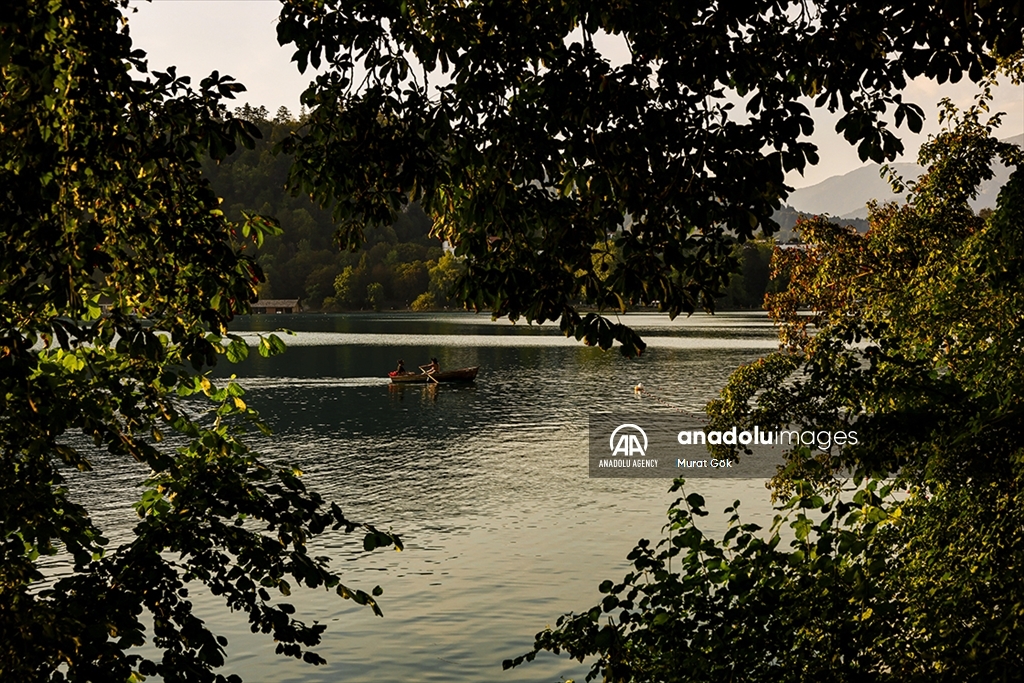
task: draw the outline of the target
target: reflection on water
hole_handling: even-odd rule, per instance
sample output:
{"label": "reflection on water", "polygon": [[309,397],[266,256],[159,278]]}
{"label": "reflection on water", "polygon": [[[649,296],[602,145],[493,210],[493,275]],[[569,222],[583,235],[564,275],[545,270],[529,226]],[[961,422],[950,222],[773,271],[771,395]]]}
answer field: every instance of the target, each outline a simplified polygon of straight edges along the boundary
{"label": "reflection on water", "polygon": [[[670,498],[667,480],[592,480],[587,477],[586,430],[588,412],[637,407],[632,387],[639,381],[679,410],[696,411],[715,395],[732,369],[775,348],[774,332],[763,315],[696,316],[671,323],[661,316],[629,316],[627,321],[645,334],[650,347],[641,359],[630,360],[565,340],[555,326],[513,326],[472,315],[404,315],[264,316],[238,321],[239,332],[284,327],[296,331],[284,356],[266,359],[254,353],[242,364],[218,368],[220,375],[237,374],[248,393],[246,399],[276,431],[255,443],[270,457],[287,459],[301,465],[309,485],[342,505],[348,516],[397,530],[407,542],[407,552],[363,553],[357,539],[329,533],[316,542],[341,565],[351,586],[382,585],[384,618],[320,593],[299,592],[291,597],[303,617],[329,623],[321,653],[330,663],[317,669],[273,655],[274,643],[250,634],[243,618],[229,613],[213,597],[200,594],[195,603],[230,641],[230,662],[247,681],[552,681],[561,676],[582,678],[587,667],[550,656],[516,671],[501,673],[500,660],[527,651],[535,634],[564,612],[596,604],[598,582],[625,573],[625,556],[639,537],[658,537]],[[117,539],[131,527],[131,513],[123,494],[138,482],[141,473],[101,465],[98,474],[75,477],[73,484]],[[436,355],[443,369],[481,366],[475,385],[389,385],[385,375],[401,357],[410,367],[424,362]],[[762,481],[737,480],[696,483],[714,509],[744,499],[748,517],[762,519],[770,513]],[[711,517],[710,526],[723,527],[722,517]],[[649,403],[651,411],[668,410],[663,404]],[[102,488],[86,477],[104,476]]]}

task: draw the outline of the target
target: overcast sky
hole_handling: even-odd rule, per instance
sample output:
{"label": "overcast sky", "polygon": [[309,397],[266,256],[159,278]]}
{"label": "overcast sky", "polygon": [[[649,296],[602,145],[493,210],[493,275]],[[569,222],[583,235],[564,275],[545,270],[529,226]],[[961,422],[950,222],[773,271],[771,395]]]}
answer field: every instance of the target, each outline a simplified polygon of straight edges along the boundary
{"label": "overcast sky", "polygon": [[[150,68],[160,70],[176,64],[179,74],[191,75],[195,81],[216,70],[234,77],[248,88],[238,101],[266,107],[272,114],[281,105],[296,113],[299,107],[299,96],[310,80],[310,70],[303,76],[290,60],[291,49],[277,46],[275,23],[280,4],[275,0],[156,0],[152,2],[133,0],[132,6],[139,11],[129,14],[129,25],[135,46],[149,53]],[[822,163],[805,171],[805,177],[791,173],[788,182],[797,188],[815,184],[829,177],[845,173],[862,165],[854,148],[833,131],[837,117],[815,109],[816,131],[812,139],[819,147]],[[961,106],[969,105],[977,89],[965,80],[958,84],[941,86],[922,80],[912,83],[905,94],[905,100],[919,104],[926,112],[927,118],[922,136],[912,136],[903,127],[897,130],[909,153],[900,161],[913,161],[917,148],[927,135],[938,131],[936,103],[943,97],[949,97]],[[1024,88],[1004,84],[997,89],[993,110],[1007,112],[999,137],[1004,138],[1024,133]]]}

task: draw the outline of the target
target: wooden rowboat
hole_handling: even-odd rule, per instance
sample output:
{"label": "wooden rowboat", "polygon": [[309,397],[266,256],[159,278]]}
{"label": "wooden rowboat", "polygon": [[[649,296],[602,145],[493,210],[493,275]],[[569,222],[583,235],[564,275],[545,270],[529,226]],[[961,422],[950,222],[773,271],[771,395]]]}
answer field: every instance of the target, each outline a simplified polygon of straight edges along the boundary
{"label": "wooden rowboat", "polygon": [[[479,367],[465,368],[435,373],[432,377],[439,383],[448,382],[470,382],[474,381],[478,373]],[[399,373],[393,371],[388,374],[393,383],[434,383],[428,374],[411,372]]]}

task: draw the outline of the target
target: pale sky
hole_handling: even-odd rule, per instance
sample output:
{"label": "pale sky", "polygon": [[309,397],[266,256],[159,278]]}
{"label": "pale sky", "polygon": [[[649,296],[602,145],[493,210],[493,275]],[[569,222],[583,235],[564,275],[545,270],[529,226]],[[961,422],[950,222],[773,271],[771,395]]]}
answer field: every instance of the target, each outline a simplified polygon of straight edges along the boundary
{"label": "pale sky", "polygon": [[[276,0],[131,0],[138,12],[129,14],[129,25],[135,46],[148,52],[151,69],[162,70],[171,65],[177,65],[179,75],[191,75],[195,83],[214,70],[233,76],[247,87],[237,102],[266,107],[273,114],[279,106],[287,106],[294,114],[299,108],[299,96],[313,76],[310,69],[302,76],[290,59],[292,49],[280,47],[276,39],[276,18],[281,4]],[[796,188],[812,185],[832,176],[843,174],[863,165],[856,152],[833,128],[838,117],[823,110],[812,110],[817,124],[812,141],[819,146],[820,164],[805,171],[805,177],[792,172],[786,180]],[[939,86],[933,82],[921,80],[913,82],[904,94],[904,100],[920,105],[926,112],[925,128],[920,136],[911,135],[905,127],[896,130],[908,152],[900,161],[915,161],[917,148],[927,135],[938,131],[936,104],[942,97],[949,97],[961,107],[970,105],[977,87],[965,80],[958,84]],[[998,137],[1005,138],[1024,133],[1024,87],[1002,84],[996,91],[992,110],[1007,112]],[[609,42],[609,56],[614,62],[616,46]]]}

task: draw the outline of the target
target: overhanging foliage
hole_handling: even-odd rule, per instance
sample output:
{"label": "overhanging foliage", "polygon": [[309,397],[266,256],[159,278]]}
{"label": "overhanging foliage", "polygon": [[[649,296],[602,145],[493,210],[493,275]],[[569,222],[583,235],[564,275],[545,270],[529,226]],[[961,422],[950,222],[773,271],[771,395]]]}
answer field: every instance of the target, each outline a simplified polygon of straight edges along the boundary
{"label": "overhanging foliage", "polygon": [[[279,652],[314,662],[323,625],[302,623],[283,599],[293,584],[329,589],[379,611],[371,594],[344,586],[325,558],[309,556],[306,541],[327,529],[364,530],[366,549],[399,543],[397,538],[351,520],[304,486],[295,468],[267,465],[245,446],[244,431],[263,427],[234,382],[218,387],[206,375],[221,356],[237,362],[249,352],[244,341],[227,334],[227,321],[248,309],[263,274],[241,247],[276,228],[256,215],[235,226],[225,219],[199,167],[204,153],[220,159],[239,143],[251,145],[256,127],[227,115],[221,102],[243,88],[215,73],[195,87],[172,71],[147,75],[143,52],[134,50],[119,13],[127,2],[55,1],[6,3],[0,11],[0,444],[0,679],[14,681],[125,681],[154,674],[166,681],[236,681],[219,673],[226,643],[194,615],[188,591],[199,582],[249,619],[253,631],[272,634]],[[89,472],[101,450],[124,462],[138,461],[151,471],[134,506],[139,518],[129,541],[114,549],[64,482],[69,467]],[[39,558],[58,554],[73,568],[69,576],[44,584]],[[258,347],[267,354],[284,350],[280,340],[270,335]]]}
{"label": "overhanging foliage", "polygon": [[[294,61],[323,69],[302,99],[311,110],[308,129],[287,144],[298,160],[291,177],[296,187],[336,209],[342,246],[359,247],[366,224],[389,224],[403,204],[416,199],[434,219],[436,232],[467,260],[460,298],[470,307],[526,321],[560,320],[566,333],[606,348],[615,340],[627,356],[642,352],[644,344],[627,326],[577,312],[577,301],[613,311],[637,304],[655,305],[672,316],[710,307],[736,265],[729,242],[778,228],[770,216],[788,194],[783,174],[818,162],[808,105],[842,112],[837,128],[865,159],[890,160],[903,149],[892,125],[921,130],[923,110],[901,98],[908,80],[922,75],[938,82],[981,79],[1003,57],[1021,48],[1022,20],[1019,3],[945,3],[758,0],[750,2],[449,2],[445,0],[389,0],[364,4],[336,0],[295,0],[284,3],[277,31],[280,43],[295,45]],[[629,49],[626,62],[613,65],[595,44],[598,33],[614,35]],[[619,257],[598,273],[592,257],[611,243]]]}

